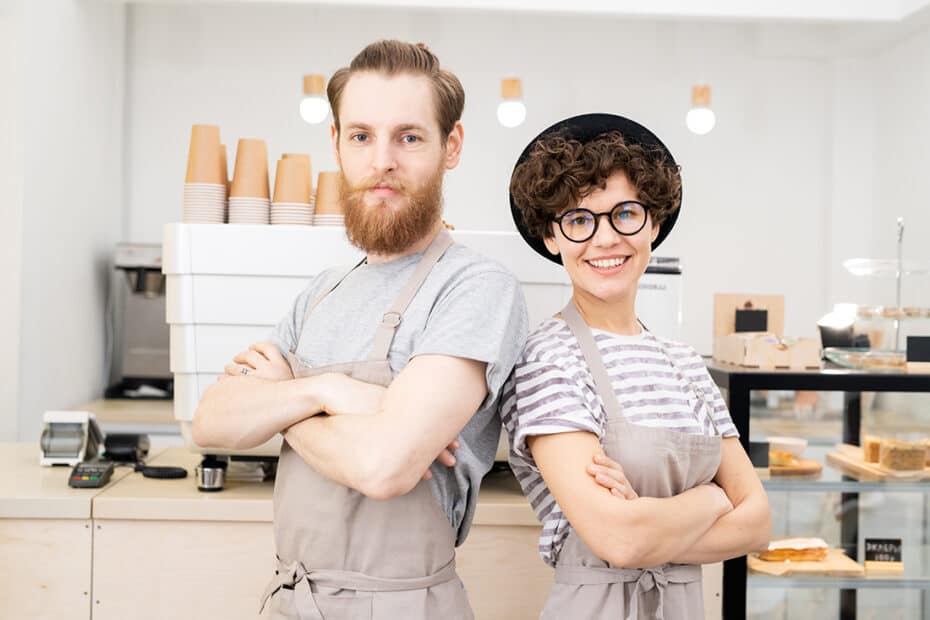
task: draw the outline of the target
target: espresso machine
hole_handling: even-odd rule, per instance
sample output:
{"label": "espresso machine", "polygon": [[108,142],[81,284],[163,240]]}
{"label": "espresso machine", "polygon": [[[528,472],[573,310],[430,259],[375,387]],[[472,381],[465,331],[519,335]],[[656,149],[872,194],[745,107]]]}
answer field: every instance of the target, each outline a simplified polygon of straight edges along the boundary
{"label": "espresso machine", "polygon": [[160,244],[121,243],[116,246],[114,266],[120,276],[112,288],[110,309],[108,308],[109,329],[110,383],[105,392],[105,398],[173,399],[173,380],[169,363],[169,327],[165,319],[165,277],[162,271],[162,249]]}

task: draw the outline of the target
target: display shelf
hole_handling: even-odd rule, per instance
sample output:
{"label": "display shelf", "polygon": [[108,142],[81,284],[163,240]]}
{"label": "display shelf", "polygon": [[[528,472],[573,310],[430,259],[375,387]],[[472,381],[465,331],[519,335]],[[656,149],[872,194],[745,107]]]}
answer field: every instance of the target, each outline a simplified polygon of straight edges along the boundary
{"label": "display shelf", "polygon": [[897,575],[867,575],[860,577],[802,576],[777,576],[749,573],[747,579],[747,587],[758,588],[805,588],[851,590],[868,588],[873,589],[930,589],[930,545],[919,545],[904,549],[904,573]]}
{"label": "display shelf", "polygon": [[[707,360],[709,374],[721,389],[744,448],[748,451],[749,438],[757,429],[751,427],[751,393],[755,390],[801,390],[843,392],[844,405],[839,442],[858,446],[861,430],[862,392],[893,392],[930,393],[930,375],[910,375],[898,372],[871,372],[867,370],[844,369],[828,363],[821,369],[807,370],[784,370],[754,369],[719,363]],[[930,591],[930,571],[922,570],[925,553],[914,566],[920,567],[919,572],[896,577],[870,577],[851,579],[820,577],[775,577],[748,575],[745,557],[724,561],[722,596],[723,615],[727,620],[747,618],[747,587],[788,588],[792,587],[837,589],[840,597],[840,618],[844,620],[856,618],[857,603],[856,592],[858,588],[916,588]],[[762,484],[770,491],[839,492],[841,505],[845,506],[840,518],[840,543],[854,561],[858,558],[856,544],[859,539],[859,494],[866,492],[925,492],[930,484],[903,481],[885,482],[861,480],[826,465],[823,472],[817,478],[768,479]],[[812,425],[823,432],[823,423]]]}
{"label": "display shelf", "polygon": [[900,275],[907,276],[921,276],[930,274],[930,264],[923,261],[911,260],[900,261],[895,259],[854,258],[843,261],[843,267],[851,274],[855,276],[868,276],[896,278]]}
{"label": "display shelf", "polygon": [[856,578],[845,578],[816,576],[794,577],[778,577],[763,575],[750,575],[747,579],[747,587],[758,588],[803,588],[853,590],[869,588],[876,589],[930,589],[930,576],[918,576],[914,577],[900,576],[895,577],[883,576]]}
{"label": "display shelf", "polygon": [[918,481],[885,481],[871,480],[850,475],[835,469],[830,464],[825,464],[822,473],[815,477],[770,476],[767,469],[756,469],[765,489],[769,492],[846,492],[851,493],[882,492],[891,493],[896,492],[925,493],[930,492],[930,480]]}

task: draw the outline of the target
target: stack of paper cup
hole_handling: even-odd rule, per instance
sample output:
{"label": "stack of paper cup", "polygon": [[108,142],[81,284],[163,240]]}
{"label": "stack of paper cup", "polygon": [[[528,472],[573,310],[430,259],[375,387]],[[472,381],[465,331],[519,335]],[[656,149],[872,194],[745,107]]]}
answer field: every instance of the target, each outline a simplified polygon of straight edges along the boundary
{"label": "stack of paper cup", "polygon": [[229,194],[229,216],[228,220],[230,224],[268,224],[270,212],[270,197],[268,171],[267,147],[264,141],[259,139],[239,139],[234,174]]}
{"label": "stack of paper cup", "polygon": [[313,221],[314,225],[323,226],[344,226],[344,210],[340,195],[339,178],[339,172],[320,172],[318,179]]}
{"label": "stack of paper cup", "polygon": [[277,163],[274,192],[274,199],[271,209],[271,223],[277,225],[311,225],[313,213],[310,203],[311,189],[310,160],[308,155],[300,156],[286,155]]}
{"label": "stack of paper cup", "polygon": [[193,125],[189,150],[183,205],[183,222],[190,223],[223,224],[226,216],[227,181],[226,147],[220,143],[219,127],[211,125]]}
{"label": "stack of paper cup", "polygon": [[295,153],[286,153],[282,155],[282,159],[297,158],[306,162],[306,172],[310,180],[311,188],[309,203],[311,207],[311,212],[313,212],[315,203],[315,193],[312,187],[312,179],[313,181],[311,162],[309,154]]}

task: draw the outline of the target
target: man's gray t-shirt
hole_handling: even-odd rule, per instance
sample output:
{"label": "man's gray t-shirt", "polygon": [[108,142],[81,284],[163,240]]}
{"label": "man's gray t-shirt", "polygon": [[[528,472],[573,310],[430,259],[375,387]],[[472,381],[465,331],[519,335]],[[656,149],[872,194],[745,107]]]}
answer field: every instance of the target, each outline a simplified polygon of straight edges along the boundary
{"label": "man's gray t-shirt", "polygon": [[[492,465],[501,431],[498,404],[500,391],[522,349],[528,330],[525,300],[518,281],[511,271],[462,245],[454,244],[448,249],[430,273],[404,313],[390,349],[389,364],[395,378],[413,357],[423,354],[440,354],[485,362],[488,395],[460,434],[455,467],[434,463],[429,487],[457,533],[457,546],[463,542],[471,524],[481,479]],[[365,360],[369,355],[378,323],[410,277],[423,253],[419,253],[384,263],[359,265],[313,311],[305,328],[303,324],[307,308],[347,270],[348,266],[327,270],[313,278],[275,330],[271,338],[283,353],[293,349],[308,365],[319,366]]]}

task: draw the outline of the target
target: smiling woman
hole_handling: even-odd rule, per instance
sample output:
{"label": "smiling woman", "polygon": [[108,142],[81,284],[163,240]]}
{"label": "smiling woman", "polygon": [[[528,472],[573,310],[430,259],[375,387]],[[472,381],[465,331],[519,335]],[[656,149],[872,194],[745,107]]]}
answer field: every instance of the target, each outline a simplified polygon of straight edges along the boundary
{"label": "smiling woman", "polygon": [[596,114],[567,119],[544,131],[522,152],[511,181],[511,209],[520,234],[543,257],[563,264],[573,283],[573,297],[559,315],[542,323],[530,335],[505,389],[501,415],[511,441],[510,463],[543,526],[538,552],[555,570],[555,582],[541,618],[702,618],[701,563],[718,562],[767,545],[771,522],[765,493],[741,445],[723,400],[697,353],[690,347],[646,332],[635,314],[636,288],[654,250],[671,231],[681,206],[680,172],[667,148],[648,129],[619,116]]}

